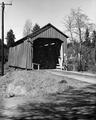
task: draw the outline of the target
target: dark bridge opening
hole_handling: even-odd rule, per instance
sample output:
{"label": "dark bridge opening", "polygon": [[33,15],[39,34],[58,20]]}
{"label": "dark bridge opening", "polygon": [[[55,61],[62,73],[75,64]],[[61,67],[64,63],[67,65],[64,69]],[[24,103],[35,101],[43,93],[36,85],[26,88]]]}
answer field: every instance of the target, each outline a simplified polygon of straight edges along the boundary
{"label": "dark bridge opening", "polygon": [[62,41],[58,39],[48,38],[39,38],[35,40],[34,39],[33,48],[33,63],[35,63],[40,64],[40,68],[43,69],[54,69],[56,68],[56,64],[58,64],[58,58],[60,55],[60,49]]}

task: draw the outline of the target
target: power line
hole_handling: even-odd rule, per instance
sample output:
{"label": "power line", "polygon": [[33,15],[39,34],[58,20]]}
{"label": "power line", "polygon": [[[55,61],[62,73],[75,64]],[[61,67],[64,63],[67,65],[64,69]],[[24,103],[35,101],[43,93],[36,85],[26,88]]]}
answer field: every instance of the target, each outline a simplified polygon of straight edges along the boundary
{"label": "power line", "polygon": [[2,56],[1,63],[1,74],[3,77],[4,73],[4,13],[5,5],[12,5],[12,3],[5,3],[4,2],[0,3],[0,4],[2,8],[2,29],[1,27],[2,31],[2,42],[0,43],[2,43],[1,47],[2,45],[1,52],[2,50],[1,55]]}

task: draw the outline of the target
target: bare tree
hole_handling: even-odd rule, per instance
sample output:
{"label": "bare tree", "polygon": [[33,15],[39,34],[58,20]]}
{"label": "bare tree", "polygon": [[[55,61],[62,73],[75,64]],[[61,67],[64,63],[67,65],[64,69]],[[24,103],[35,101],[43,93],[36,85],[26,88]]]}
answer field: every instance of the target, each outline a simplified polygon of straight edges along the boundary
{"label": "bare tree", "polygon": [[81,72],[82,68],[82,43],[84,35],[86,28],[88,25],[88,20],[89,20],[87,15],[84,14],[80,8],[76,9],[78,10],[72,10],[72,14],[74,18],[75,23],[74,21],[75,26],[74,24],[75,28],[75,32],[77,35],[79,39],[80,45],[80,65],[79,63],[80,67],[79,69],[80,69]]}
{"label": "bare tree", "polygon": [[80,66],[81,66],[82,52],[82,42],[84,38],[84,35],[86,34],[84,34],[86,30],[86,28],[88,28],[89,19],[87,15],[83,13],[83,11],[79,8],[77,9],[72,9],[70,14],[67,18],[66,20],[65,18],[65,26],[67,30],[70,34],[70,38],[73,42],[73,50],[74,48],[74,40],[76,40],[76,38],[79,42],[80,46],[79,45],[80,48],[80,52],[79,50],[80,54],[79,52],[80,56]]}
{"label": "bare tree", "polygon": [[25,23],[24,27],[23,34],[24,37],[30,34],[31,32],[32,34],[32,24],[31,20],[28,19]]}
{"label": "bare tree", "polygon": [[70,15],[69,16],[65,18],[64,24],[66,28],[66,30],[70,33],[70,37],[72,41],[74,39],[72,38],[77,39],[80,41],[82,41],[83,37],[84,39],[84,34],[86,30],[87,27],[88,29],[91,25],[92,28],[92,24],[89,24],[89,19],[87,15],[83,13],[83,11],[79,8],[77,9],[72,9]]}
{"label": "bare tree", "polygon": [[[67,16],[64,22],[64,24],[66,28],[66,29],[69,33],[70,37],[70,41],[72,42],[72,47],[73,51],[72,49],[73,53],[73,57],[75,53],[74,37],[74,19],[72,15],[68,16]],[[73,59],[73,70],[75,70],[75,61]]]}
{"label": "bare tree", "polygon": [[67,16],[65,20],[64,18],[64,24],[66,28],[66,31],[69,32],[71,42],[72,41],[74,40],[73,33],[74,35],[74,20],[72,16],[70,15],[71,16]]}
{"label": "bare tree", "polygon": [[84,36],[83,36],[87,27],[88,27],[88,23],[89,19],[87,15],[86,16],[80,8],[76,9],[78,10],[73,9],[71,12],[72,15],[74,19],[74,27],[75,31],[74,29],[75,34],[78,36],[80,42],[82,42],[82,40]]}

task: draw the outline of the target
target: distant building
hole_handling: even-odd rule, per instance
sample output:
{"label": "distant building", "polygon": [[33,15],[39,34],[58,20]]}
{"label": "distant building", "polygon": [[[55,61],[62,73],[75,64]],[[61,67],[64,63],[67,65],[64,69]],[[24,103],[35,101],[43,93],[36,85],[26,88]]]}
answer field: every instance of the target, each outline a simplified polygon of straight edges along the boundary
{"label": "distant building", "polygon": [[28,69],[32,69],[34,64],[34,66],[35,68],[38,64],[41,69],[55,69],[57,66],[58,64],[61,68],[64,62],[64,56],[67,52],[67,40],[68,36],[63,33],[51,24],[48,24],[39,30],[21,39],[14,43],[14,44],[9,50],[9,56],[8,58],[9,66],[23,68]]}

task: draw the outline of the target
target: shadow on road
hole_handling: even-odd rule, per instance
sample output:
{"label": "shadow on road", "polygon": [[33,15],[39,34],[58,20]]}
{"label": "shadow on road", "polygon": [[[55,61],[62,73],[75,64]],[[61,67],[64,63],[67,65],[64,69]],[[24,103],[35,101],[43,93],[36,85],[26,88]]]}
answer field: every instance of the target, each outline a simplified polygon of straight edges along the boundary
{"label": "shadow on road", "polygon": [[71,87],[67,90],[62,93],[58,93],[50,95],[46,97],[47,102],[33,103],[31,101],[17,106],[9,107],[11,108],[2,107],[2,109],[0,109],[0,119],[5,120],[40,120],[96,120],[96,113],[95,115],[96,107],[96,85],[90,85],[82,89],[75,89]]}

